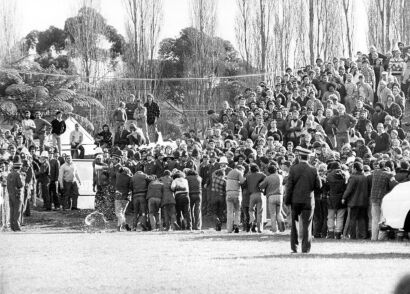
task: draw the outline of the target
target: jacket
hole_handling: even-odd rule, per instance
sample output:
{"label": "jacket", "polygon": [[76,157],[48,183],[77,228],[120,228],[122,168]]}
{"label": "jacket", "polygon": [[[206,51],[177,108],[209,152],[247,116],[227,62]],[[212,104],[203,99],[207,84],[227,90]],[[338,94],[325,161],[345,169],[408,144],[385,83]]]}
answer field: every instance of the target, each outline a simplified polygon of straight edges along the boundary
{"label": "jacket", "polygon": [[188,181],[184,178],[177,178],[175,179],[174,179],[171,185],[171,190],[174,191],[176,197],[181,194],[181,195],[186,193],[188,197],[189,190]]}
{"label": "jacket", "polygon": [[138,194],[143,194],[145,195],[148,189],[149,177],[144,173],[140,171],[137,171],[132,178],[132,190],[133,196],[134,196]]}
{"label": "jacket", "polygon": [[362,173],[354,174],[349,178],[346,190],[344,192],[342,197],[346,202],[348,207],[368,207],[369,203],[370,190],[369,179]]}
{"label": "jacket", "polygon": [[164,184],[158,180],[157,179],[152,181],[151,181],[148,186],[148,189],[146,198],[147,200],[151,198],[153,198],[162,199],[163,197]]}
{"label": "jacket", "polygon": [[251,173],[246,176],[246,181],[249,193],[251,194],[254,193],[260,193],[261,191],[260,187],[259,189],[259,185],[266,177],[266,175],[261,172],[257,172],[255,173]]}
{"label": "jacket", "polygon": [[[130,201],[131,200],[132,182],[132,178],[130,172],[118,172],[116,176],[116,180],[115,189],[116,191],[115,196],[115,200],[126,200]],[[126,169],[128,168],[123,168]]]}
{"label": "jacket", "polygon": [[381,203],[384,197],[397,183],[397,182],[394,177],[393,174],[385,169],[375,170],[374,172],[370,178],[371,180],[371,192],[370,199],[372,203]]}
{"label": "jacket", "polygon": [[201,194],[202,190],[201,188],[202,184],[202,179],[200,176],[196,175],[197,176],[191,175],[190,175],[186,177],[187,182],[188,180],[189,192],[191,194]]}
{"label": "jacket", "polygon": [[24,188],[23,190],[25,180],[21,172],[14,169],[8,174],[7,179],[7,189],[9,196],[9,198],[18,199],[23,202],[24,196]]}
{"label": "jacket", "polygon": [[283,177],[276,173],[275,174],[271,174],[264,179],[260,184],[260,188],[265,190],[265,195],[269,196],[274,195],[283,195]]}
{"label": "jacket", "polygon": [[175,200],[175,196],[172,190],[171,189],[171,185],[173,181],[171,177],[169,176],[163,176],[165,177],[161,177],[160,179],[163,184],[163,189],[162,206],[166,205],[173,204],[175,205],[176,201]]}
{"label": "jacket", "polygon": [[285,204],[289,205],[294,204],[304,204],[308,207],[314,208],[314,191],[321,189],[321,182],[316,168],[310,166],[307,162],[302,161],[299,163],[291,166],[287,180]]}
{"label": "jacket", "polygon": [[339,209],[343,208],[343,206],[341,202],[343,195],[343,194],[346,189],[346,176],[344,172],[342,170],[338,169],[334,169],[329,172],[326,178],[325,189],[325,190],[329,192],[328,204],[328,208],[331,209]]}

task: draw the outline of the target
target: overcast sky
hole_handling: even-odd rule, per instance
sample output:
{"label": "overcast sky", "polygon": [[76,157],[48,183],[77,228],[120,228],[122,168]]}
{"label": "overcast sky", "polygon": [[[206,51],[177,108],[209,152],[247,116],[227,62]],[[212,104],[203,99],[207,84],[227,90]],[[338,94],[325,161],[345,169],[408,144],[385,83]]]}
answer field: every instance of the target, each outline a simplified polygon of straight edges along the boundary
{"label": "overcast sky", "polygon": [[[44,30],[51,25],[61,28],[64,28],[64,23],[67,18],[75,15],[78,10],[80,1],[74,0],[16,0],[18,3],[18,7],[20,18],[20,33],[22,38],[33,29]],[[180,30],[190,25],[189,9],[188,0],[164,0],[164,17],[160,40],[167,37],[178,37]],[[218,0],[218,12],[217,35],[232,42],[235,45],[234,21],[236,8],[235,0]],[[125,13],[122,0],[101,0],[100,12],[107,19],[108,23],[114,26],[121,34],[125,35],[124,25]],[[358,31],[355,50],[366,50],[367,45],[365,32],[367,20],[363,4],[363,0],[358,0],[359,5],[358,10],[356,31]],[[297,1],[306,1],[304,0],[294,0]]]}

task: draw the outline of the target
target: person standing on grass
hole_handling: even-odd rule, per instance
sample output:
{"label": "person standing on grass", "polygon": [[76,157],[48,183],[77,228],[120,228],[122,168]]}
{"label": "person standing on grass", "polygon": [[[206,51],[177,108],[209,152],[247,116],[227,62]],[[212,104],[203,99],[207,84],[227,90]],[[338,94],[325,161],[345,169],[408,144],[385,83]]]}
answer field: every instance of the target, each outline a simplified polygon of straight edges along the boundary
{"label": "person standing on grass", "polygon": [[273,163],[268,166],[269,177],[268,175],[259,185],[260,189],[264,190],[267,198],[268,209],[269,209],[271,220],[271,231],[277,233],[278,227],[280,232],[285,232],[285,224],[284,219],[282,214],[283,200],[283,177],[277,173],[278,167],[275,161],[274,165]]}
{"label": "person standing on grass", "polygon": [[291,247],[292,253],[297,253],[298,249],[298,233],[299,221],[302,221],[302,253],[309,253],[311,248],[312,232],[312,224],[314,208],[314,191],[321,188],[321,182],[317,170],[308,164],[308,160],[310,151],[301,147],[297,147],[295,150],[298,154],[299,163],[292,166],[289,171],[286,188],[286,197],[285,204],[291,206],[291,215],[292,219],[291,234]]}
{"label": "person standing on grass", "polygon": [[201,187],[202,185],[202,179],[194,169],[187,169],[186,174],[186,178],[188,182],[189,189],[190,207],[192,223],[193,230],[201,230],[202,226],[202,215],[201,211],[202,191]]}
{"label": "person standing on grass", "polygon": [[77,202],[79,194],[78,189],[78,185],[81,185],[81,181],[79,177],[76,165],[74,164],[70,155],[67,155],[65,162],[60,168],[59,173],[59,182],[60,186],[63,190],[63,210],[71,209],[72,210],[79,210],[77,207]]}
{"label": "person standing on grass", "polygon": [[346,190],[344,192],[342,200],[342,204],[346,204],[350,208],[350,212],[349,231],[350,239],[366,239],[366,221],[370,190],[369,189],[369,182],[368,177],[364,175],[363,168],[363,164],[359,162],[355,162],[353,165],[353,173],[349,179]]}
{"label": "person standing on grass", "polygon": [[262,233],[262,215],[263,211],[262,202],[262,197],[264,196],[259,187],[259,184],[266,178],[265,174],[261,172],[257,164],[253,163],[250,166],[250,173],[246,176],[246,180],[248,191],[250,195],[249,206],[249,210],[251,229],[252,232],[256,232],[256,228],[258,233]]}
{"label": "person standing on grass", "polygon": [[170,177],[171,173],[169,170],[165,170],[160,180],[163,184],[163,196],[161,205],[163,210],[164,215],[165,227],[166,230],[173,230],[177,229],[176,219],[175,200],[175,196],[171,188],[172,183],[173,179]]}
{"label": "person standing on grass", "polygon": [[125,212],[131,199],[132,183],[132,174],[130,170],[126,167],[120,167],[116,175],[115,190],[115,212],[117,219],[117,230],[122,232],[125,228],[127,231],[131,231],[131,229],[127,223],[126,224]]}
{"label": "person standing on grass", "polygon": [[62,115],[63,115],[61,111],[57,111],[56,113],[56,117],[55,119],[51,121],[51,126],[52,130],[51,133],[53,137],[53,143],[57,151],[57,153],[62,154],[62,150],[61,135],[65,133],[66,129],[66,125],[64,120],[62,119]]}
{"label": "person standing on grass", "polygon": [[49,194],[50,178],[50,172],[49,155],[47,151],[42,151],[41,155],[40,156],[40,166],[38,172],[36,172],[36,174],[41,191],[41,193],[44,203],[44,210],[49,211],[51,211],[51,203]]}
{"label": "person standing on grass", "polygon": [[21,231],[20,224],[21,226],[21,217],[23,205],[24,195],[24,186],[25,180],[23,175],[21,171],[22,164],[20,156],[16,156],[13,160],[13,168],[7,177],[7,188],[9,197],[10,217],[10,226],[13,231]]}
{"label": "person standing on grass", "polygon": [[151,230],[163,229],[161,227],[160,214],[161,204],[164,192],[164,184],[160,180],[153,176],[153,180],[149,183],[146,197],[148,204],[148,208],[150,224]]}
{"label": "person standing on grass", "polygon": [[227,175],[226,184],[226,189],[227,223],[227,232],[230,233],[234,232],[239,234],[239,227],[241,212],[242,190],[241,186],[245,181],[244,173],[245,169],[243,166],[238,164],[234,169],[230,171]]}
{"label": "person standing on grass", "polygon": [[56,210],[60,210],[60,203],[59,188],[58,179],[59,177],[60,163],[58,159],[59,155],[59,153],[53,150],[50,150],[50,153],[52,153],[52,157],[50,160],[50,182],[49,191],[50,199],[51,203],[54,203],[54,209]]}
{"label": "person standing on grass", "polygon": [[371,176],[370,175],[371,185],[370,201],[371,203],[371,241],[377,241],[379,237],[379,224],[382,213],[381,208],[382,201],[384,197],[388,192],[392,190],[394,186],[398,184],[394,177],[393,170],[394,172],[394,164],[390,161],[381,161],[379,164],[379,169],[375,170]]}

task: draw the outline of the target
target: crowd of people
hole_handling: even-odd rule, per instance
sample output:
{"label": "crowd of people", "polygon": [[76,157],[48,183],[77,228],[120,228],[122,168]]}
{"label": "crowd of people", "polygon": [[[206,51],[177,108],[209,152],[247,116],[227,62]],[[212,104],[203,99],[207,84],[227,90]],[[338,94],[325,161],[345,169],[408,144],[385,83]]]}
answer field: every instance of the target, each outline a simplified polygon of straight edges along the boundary
{"label": "crowd of people", "polygon": [[[385,195],[396,185],[410,180],[410,142],[403,123],[410,86],[410,49],[400,42],[397,49],[382,55],[372,46],[369,54],[358,52],[356,60],[337,58],[326,62],[318,58],[315,63],[297,71],[289,68],[271,83],[262,81],[254,88],[247,88],[233,101],[224,101],[222,110],[208,110],[209,127],[203,135],[192,129],[170,143],[156,144],[158,137],[157,122],[162,112],[153,95],[147,95],[145,105],[140,97],[131,96],[114,111],[111,119],[95,137],[97,146],[93,166],[93,187],[96,193],[95,208],[109,220],[117,219],[117,230],[201,230],[203,218],[209,218],[217,230],[221,230],[224,222],[228,233],[243,231],[261,233],[265,228],[265,205],[270,216],[269,230],[279,234],[291,226],[293,243],[291,251],[296,251],[299,225],[303,235],[302,251],[309,252],[311,237],[337,239],[345,238],[378,240],[383,234],[378,230],[382,217],[381,204]],[[51,123],[42,119],[40,113],[35,113],[35,120],[28,111],[22,122],[3,134],[1,149],[3,226],[7,227],[6,215],[10,215],[10,229],[19,230],[24,214],[29,216],[30,206],[28,200],[41,191],[45,209],[76,209],[79,179],[71,156],[62,156],[60,135],[66,130],[60,112]],[[71,152],[80,151],[79,157],[83,157],[82,138],[78,131],[70,136]],[[49,131],[52,135],[55,145],[46,151],[44,145],[44,137]],[[410,224],[406,223],[403,229],[409,231]],[[34,142],[34,136],[40,141],[38,147]],[[126,219],[126,212],[133,217]],[[10,204],[6,204],[6,194]]]}

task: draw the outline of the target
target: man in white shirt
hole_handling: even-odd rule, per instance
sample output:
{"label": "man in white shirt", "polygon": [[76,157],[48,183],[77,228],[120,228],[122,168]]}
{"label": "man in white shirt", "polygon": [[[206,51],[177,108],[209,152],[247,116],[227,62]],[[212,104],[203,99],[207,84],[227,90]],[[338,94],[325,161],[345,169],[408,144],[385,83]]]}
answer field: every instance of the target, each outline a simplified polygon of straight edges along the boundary
{"label": "man in white shirt", "polygon": [[72,161],[72,157],[69,155],[67,155],[65,163],[60,167],[58,180],[61,188],[63,189],[63,210],[69,209],[74,210],[79,210],[77,207],[77,202],[79,194],[78,188],[78,184],[81,185],[81,181],[78,174],[76,165]]}
{"label": "man in white shirt", "polygon": [[26,111],[24,115],[24,117],[21,123],[22,125],[23,134],[26,139],[26,146],[27,148],[32,145],[33,145],[33,136],[35,129],[36,131],[36,126],[34,120],[30,119],[31,115],[30,111]]}
{"label": "man in white shirt", "polygon": [[79,130],[79,126],[77,122],[75,125],[75,130],[73,130],[70,134],[71,155],[73,158],[75,153],[79,154],[78,153],[78,149],[80,152],[79,157],[77,158],[84,159],[84,153],[85,151],[83,145],[82,147],[83,137],[83,133]]}

